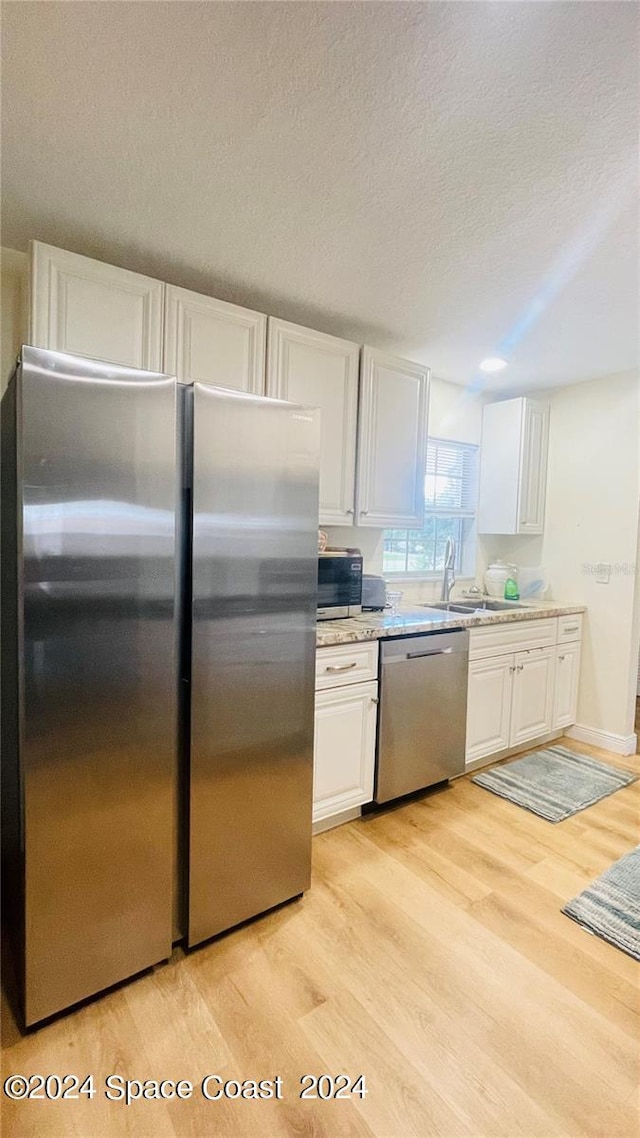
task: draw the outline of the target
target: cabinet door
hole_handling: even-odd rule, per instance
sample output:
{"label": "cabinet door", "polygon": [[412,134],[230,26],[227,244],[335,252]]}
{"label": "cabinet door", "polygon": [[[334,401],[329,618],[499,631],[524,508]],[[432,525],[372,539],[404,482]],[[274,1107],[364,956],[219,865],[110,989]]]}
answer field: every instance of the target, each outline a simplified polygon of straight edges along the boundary
{"label": "cabinet door", "polygon": [[30,341],[34,346],[72,353],[139,368],[160,371],[162,366],[163,283],[127,270],[34,241],[31,248],[31,290]]}
{"label": "cabinet door", "polygon": [[257,394],[264,394],[265,386],[264,375],[267,319],[265,315],[204,295],[169,285],[166,289],[164,347],[164,370],[186,383],[197,381]]}
{"label": "cabinet door", "polygon": [[428,404],[429,368],[364,347],[362,356],[357,487],[357,524],[379,527],[415,528],[422,526],[424,509],[424,491]]}
{"label": "cabinet door", "polygon": [[533,650],[516,654],[514,658],[515,666],[512,701],[510,747],[520,743],[552,731],[556,647]]}
{"label": "cabinet door", "polygon": [[581,648],[580,641],[559,645],[557,649],[554,702],[553,726],[554,730],[573,724],[576,720]]}
{"label": "cabinet door", "polygon": [[314,763],[313,819],[317,821],[371,801],[373,796],[377,707],[377,683],[363,683],[323,692],[316,693]]}
{"label": "cabinet door", "polygon": [[513,678],[515,667],[513,655],[471,661],[469,665],[467,716],[466,762],[468,763],[509,747],[509,739]]}
{"label": "cabinet door", "polygon": [[539,534],[543,532],[545,508],[548,450],[549,414],[549,405],[538,403],[527,398],[524,402],[524,416],[523,420],[519,504],[519,532],[524,533]]}
{"label": "cabinet door", "polygon": [[319,520],[322,525],[352,525],[354,516],[355,471],[359,345],[276,319],[269,319],[267,378],[267,395],[318,407],[321,411],[320,495]]}

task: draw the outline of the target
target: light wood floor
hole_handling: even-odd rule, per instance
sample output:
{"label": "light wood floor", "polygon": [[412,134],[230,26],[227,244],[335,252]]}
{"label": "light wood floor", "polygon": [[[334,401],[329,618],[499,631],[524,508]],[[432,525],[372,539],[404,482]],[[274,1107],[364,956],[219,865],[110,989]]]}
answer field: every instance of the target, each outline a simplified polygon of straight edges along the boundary
{"label": "light wood floor", "polygon": [[[314,884],[305,898],[186,957],[177,952],[171,963],[22,1039],[5,1007],[3,1073],[93,1073],[101,1088],[106,1075],[198,1080],[211,1071],[225,1078],[283,1078],[285,1101],[207,1102],[198,1095],[184,1102],[108,1103],[101,1090],[92,1101],[3,1103],[5,1135],[107,1138],[114,1136],[283,1136],[340,1138],[344,1136],[516,1138],[634,1138],[638,1133],[638,967],[628,956],[587,933],[559,912],[562,904],[636,844],[640,781],[555,827],[462,779],[414,804],[325,833],[314,840]],[[368,1093],[364,1101],[299,1101],[299,1077],[324,1072],[367,1076]],[[618,766],[639,770],[638,759],[607,757]]]}

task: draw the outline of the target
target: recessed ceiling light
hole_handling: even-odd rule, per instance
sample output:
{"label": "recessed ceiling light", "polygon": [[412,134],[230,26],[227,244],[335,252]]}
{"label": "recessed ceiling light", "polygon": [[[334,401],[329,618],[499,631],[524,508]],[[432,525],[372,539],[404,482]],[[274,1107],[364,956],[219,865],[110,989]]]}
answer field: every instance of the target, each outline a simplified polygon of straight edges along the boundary
{"label": "recessed ceiling light", "polygon": [[489,357],[482,361],[479,366],[483,372],[488,373],[498,372],[507,366],[507,361],[499,357]]}

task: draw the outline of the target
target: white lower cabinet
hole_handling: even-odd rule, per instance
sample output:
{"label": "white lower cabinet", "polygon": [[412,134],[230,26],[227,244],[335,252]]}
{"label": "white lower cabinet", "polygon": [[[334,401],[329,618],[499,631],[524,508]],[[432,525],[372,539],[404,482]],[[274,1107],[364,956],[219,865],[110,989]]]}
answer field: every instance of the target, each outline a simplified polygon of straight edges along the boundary
{"label": "white lower cabinet", "polygon": [[377,700],[377,683],[351,685],[316,694],[314,765],[313,817],[314,822],[371,801],[373,796]]}
{"label": "white lower cabinet", "polygon": [[559,729],[574,723],[576,719],[581,649],[580,641],[572,643],[558,645],[557,651],[553,721],[553,729]]}
{"label": "white lower cabinet", "polygon": [[509,743],[511,716],[511,700],[514,668],[513,655],[472,661],[469,665],[466,760],[470,762],[508,747]]}
{"label": "white lower cabinet", "polygon": [[[468,690],[466,759],[468,765],[562,729],[576,722],[580,661],[582,618],[578,617],[481,627],[471,632]],[[565,642],[565,637],[574,637],[570,643]]]}
{"label": "white lower cabinet", "polygon": [[516,654],[514,660],[513,686],[509,746],[514,746],[552,731],[556,648],[537,649]]}
{"label": "white lower cabinet", "polygon": [[373,797],[376,739],[378,691],[377,675],[378,644],[357,644],[323,648],[317,651],[316,680],[313,808],[313,823],[321,822],[371,801]]}

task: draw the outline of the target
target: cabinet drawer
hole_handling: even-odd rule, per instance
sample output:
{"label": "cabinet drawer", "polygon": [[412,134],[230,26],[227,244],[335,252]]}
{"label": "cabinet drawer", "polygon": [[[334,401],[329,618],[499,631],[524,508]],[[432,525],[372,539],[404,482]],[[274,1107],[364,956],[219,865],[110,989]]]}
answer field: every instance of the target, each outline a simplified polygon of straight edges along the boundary
{"label": "cabinet drawer", "polygon": [[366,681],[377,680],[378,668],[378,643],[357,643],[318,649],[316,656],[316,691]]}
{"label": "cabinet drawer", "polygon": [[572,614],[574,615],[564,616],[557,618],[557,643],[563,643],[577,641],[581,640],[583,618],[582,614]]}
{"label": "cabinet drawer", "polygon": [[520,621],[470,629],[470,660],[536,648],[550,647],[556,643],[556,618],[538,620]]}

